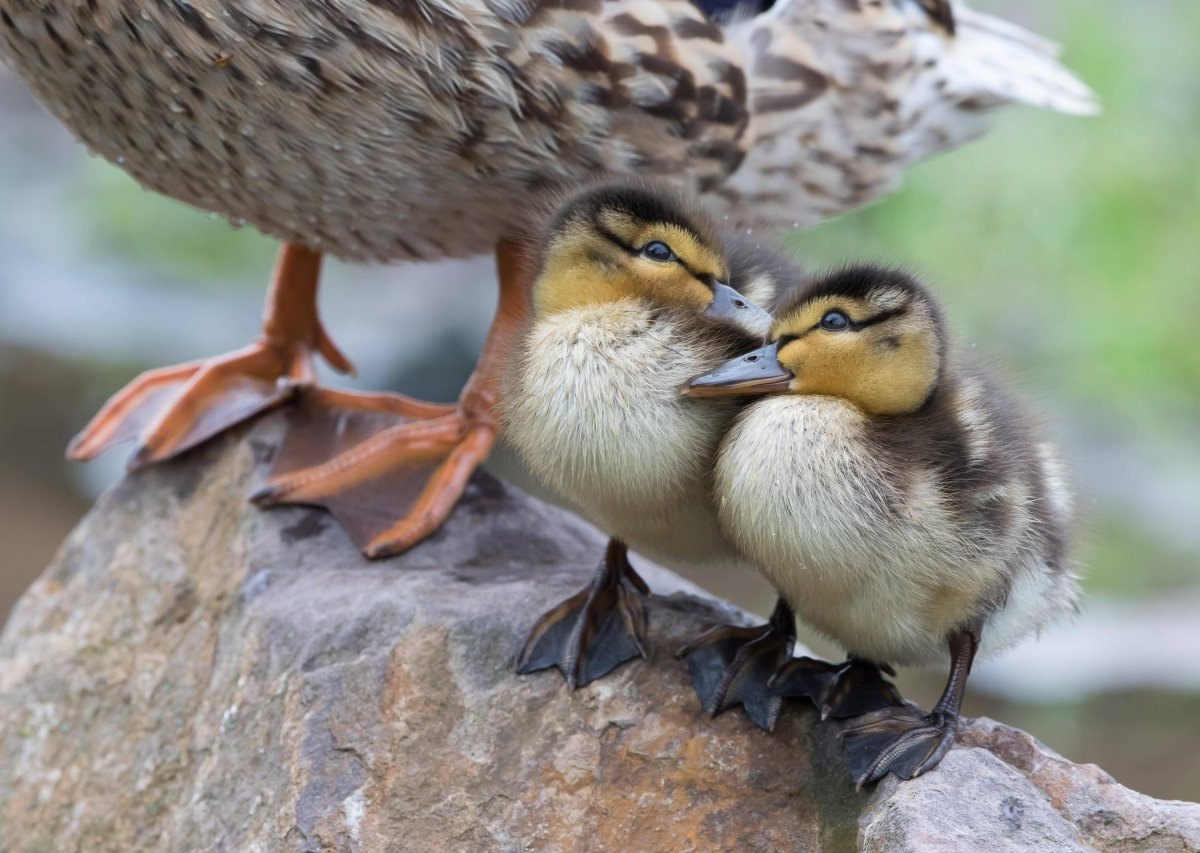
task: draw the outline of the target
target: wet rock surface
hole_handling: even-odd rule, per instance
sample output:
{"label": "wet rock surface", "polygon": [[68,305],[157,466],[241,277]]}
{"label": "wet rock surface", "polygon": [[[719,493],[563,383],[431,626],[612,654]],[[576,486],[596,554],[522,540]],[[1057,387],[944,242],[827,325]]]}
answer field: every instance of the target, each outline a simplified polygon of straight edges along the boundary
{"label": "wet rock surface", "polygon": [[301,507],[262,512],[245,503],[281,433],[277,418],[215,443],[185,458],[133,476],[101,500],[17,607],[0,641],[0,850],[842,850],[1200,850],[1200,806],[1153,800],[1123,788],[1096,767],[1070,764],[1021,732],[985,719],[972,721],[939,770],[912,782],[888,781],[856,794],[837,755],[836,730],[803,706],[789,707],[774,734],[761,733],[737,710],[712,720],[702,713],[675,650],[706,627],[738,616],[663,569],[637,564],[658,595],[649,604],[651,661],[637,661],[572,694],[556,673],[517,677],[510,660],[536,616],[586,582],[602,554],[603,540],[584,524],[484,474],[444,530],[403,557],[372,564],[361,558],[329,517]]}

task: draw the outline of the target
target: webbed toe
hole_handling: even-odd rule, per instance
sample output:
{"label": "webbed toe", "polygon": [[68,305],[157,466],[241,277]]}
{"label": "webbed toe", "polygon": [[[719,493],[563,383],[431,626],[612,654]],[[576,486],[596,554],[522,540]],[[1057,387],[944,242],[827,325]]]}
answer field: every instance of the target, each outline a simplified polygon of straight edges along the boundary
{"label": "webbed toe", "polygon": [[939,712],[925,713],[912,705],[878,710],[865,715],[857,724],[841,731],[843,752],[852,777],[859,788],[878,781],[891,772],[902,780],[914,778],[936,767],[954,743],[958,728],[958,715]]}
{"label": "webbed toe", "polygon": [[686,660],[694,687],[706,712],[713,716],[740,704],[750,719],[763,730],[772,731],[783,709],[785,698],[770,689],[769,684],[776,671],[790,659],[794,642],[794,620],[790,608],[780,599],[768,624],[756,627],[720,626],[707,632],[680,650],[679,655]]}
{"label": "webbed toe", "polygon": [[885,679],[879,666],[860,659],[851,659],[839,664],[804,657],[790,660],[775,674],[769,685],[773,692],[785,697],[808,698],[819,709],[822,719],[830,718],[839,719],[855,717],[888,707],[903,706],[904,701],[893,684]]}
{"label": "webbed toe", "polygon": [[645,638],[647,619],[644,602],[648,587],[628,563],[624,544],[613,540],[605,557],[588,587],[564,601],[543,615],[531,631],[518,655],[515,667],[518,673],[526,674],[557,666],[571,689],[587,685],[635,657],[646,657]]}

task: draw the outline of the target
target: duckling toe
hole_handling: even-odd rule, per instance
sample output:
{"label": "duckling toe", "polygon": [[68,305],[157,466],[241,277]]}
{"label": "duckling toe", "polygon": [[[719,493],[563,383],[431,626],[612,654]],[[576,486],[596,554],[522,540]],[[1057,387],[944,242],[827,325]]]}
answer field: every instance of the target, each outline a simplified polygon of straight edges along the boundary
{"label": "duckling toe", "polygon": [[785,698],[771,690],[769,684],[776,671],[790,659],[794,640],[794,631],[790,611],[781,619],[779,607],[769,624],[755,627],[720,626],[707,632],[680,650],[679,655],[685,659],[696,691],[705,711],[714,717],[740,703],[750,720],[764,730],[772,731],[783,709]]}
{"label": "duckling toe", "polygon": [[808,698],[817,706],[823,719],[829,718],[840,719],[856,717],[888,707],[903,706],[904,701],[893,684],[883,678],[881,667],[861,659],[853,659],[837,664],[806,657],[789,660],[771,679],[769,686],[775,694],[785,697]]}
{"label": "duckling toe", "polygon": [[844,755],[851,774],[859,789],[880,780],[890,772],[901,779],[912,779],[936,767],[954,743],[958,726],[958,715],[934,712],[926,715],[912,705],[902,707],[886,708],[863,716],[859,724],[844,730],[840,733]]}
{"label": "duckling toe", "polygon": [[582,687],[606,675],[623,663],[636,657],[647,657],[644,641],[647,619],[643,598],[647,591],[644,583],[628,565],[623,569],[613,569],[605,560],[589,586],[545,613],[531,631],[516,660],[515,669],[521,675],[555,667],[562,673],[571,689]]}

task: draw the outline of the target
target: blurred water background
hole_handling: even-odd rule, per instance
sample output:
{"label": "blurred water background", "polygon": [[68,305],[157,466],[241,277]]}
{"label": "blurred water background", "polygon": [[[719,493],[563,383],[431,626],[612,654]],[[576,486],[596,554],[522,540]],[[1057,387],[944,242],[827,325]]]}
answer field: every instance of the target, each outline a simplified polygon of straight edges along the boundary
{"label": "blurred water background", "polygon": [[[1156,796],[1200,800],[1200,421],[1200,52],[1200,5],[1192,0],[1151,0],[1138,4],[995,2],[980,5],[1063,42],[1066,62],[1100,93],[1105,113],[1082,121],[1022,109],[1005,112],[984,140],[913,169],[903,191],[876,206],[787,240],[813,266],[867,256],[905,264],[935,281],[961,339],[1030,397],[1075,470],[1083,518],[1078,559],[1086,572],[1087,602],[1084,615],[1001,659],[978,665],[964,709],[1027,728],[1073,760],[1097,762],[1125,783]],[[0,620],[100,490],[121,476],[121,453],[83,467],[63,462],[64,444],[111,393],[142,369],[232,350],[255,335],[275,245],[262,236],[139,189],[123,172],[85,153],[6,70],[0,70]],[[398,389],[433,400],[454,400],[483,338],[495,295],[490,263],[482,261],[407,268],[356,268],[330,262],[321,295],[327,326],[361,368],[355,388]],[[771,595],[763,584],[719,575],[693,578],[753,611],[769,612]],[[930,703],[940,690],[940,675],[905,673],[901,684],[914,699]]]}

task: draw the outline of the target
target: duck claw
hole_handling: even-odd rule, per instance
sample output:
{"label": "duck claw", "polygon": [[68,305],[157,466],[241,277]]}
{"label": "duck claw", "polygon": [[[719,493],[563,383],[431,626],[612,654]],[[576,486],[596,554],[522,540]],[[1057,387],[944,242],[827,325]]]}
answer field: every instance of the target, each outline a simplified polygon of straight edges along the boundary
{"label": "duck claw", "polygon": [[980,641],[980,629],[978,623],[972,623],[950,633],[947,638],[951,659],[950,673],[942,695],[932,711],[926,714],[914,705],[881,708],[860,717],[858,723],[838,733],[850,771],[859,789],[892,773],[901,779],[911,779],[936,767],[954,744],[959,724],[959,714],[967,681]]}
{"label": "duck claw", "polygon": [[222,357],[144,372],[111,398],[68,447],[68,458],[85,462],[117,445],[133,441],[139,443],[127,466],[131,472],[179,455],[229,429],[288,401],[300,381],[292,382],[292,376],[302,377],[310,371],[307,353],[298,349],[293,353],[268,342],[259,342]]}
{"label": "duck claw", "polygon": [[260,507],[298,504],[322,507],[331,513],[365,555],[373,559],[400,553],[433,533],[451,513],[473,472],[486,457],[495,439],[495,430],[487,418],[470,419],[459,406],[426,403],[395,394],[366,394],[324,389],[307,389],[291,409],[289,430],[264,485],[250,497]]}
{"label": "duck claw", "polygon": [[144,372],[112,397],[70,444],[67,457],[84,462],[117,445],[136,440],[138,446],[128,465],[131,471],[178,456],[218,434],[289,401],[301,389],[315,382],[314,356],[321,353],[340,372],[353,372],[353,365],[331,341],[317,315],[316,294],[321,255],[296,245],[286,244],[280,254],[269,293],[261,338],[240,350],[221,356]]}

